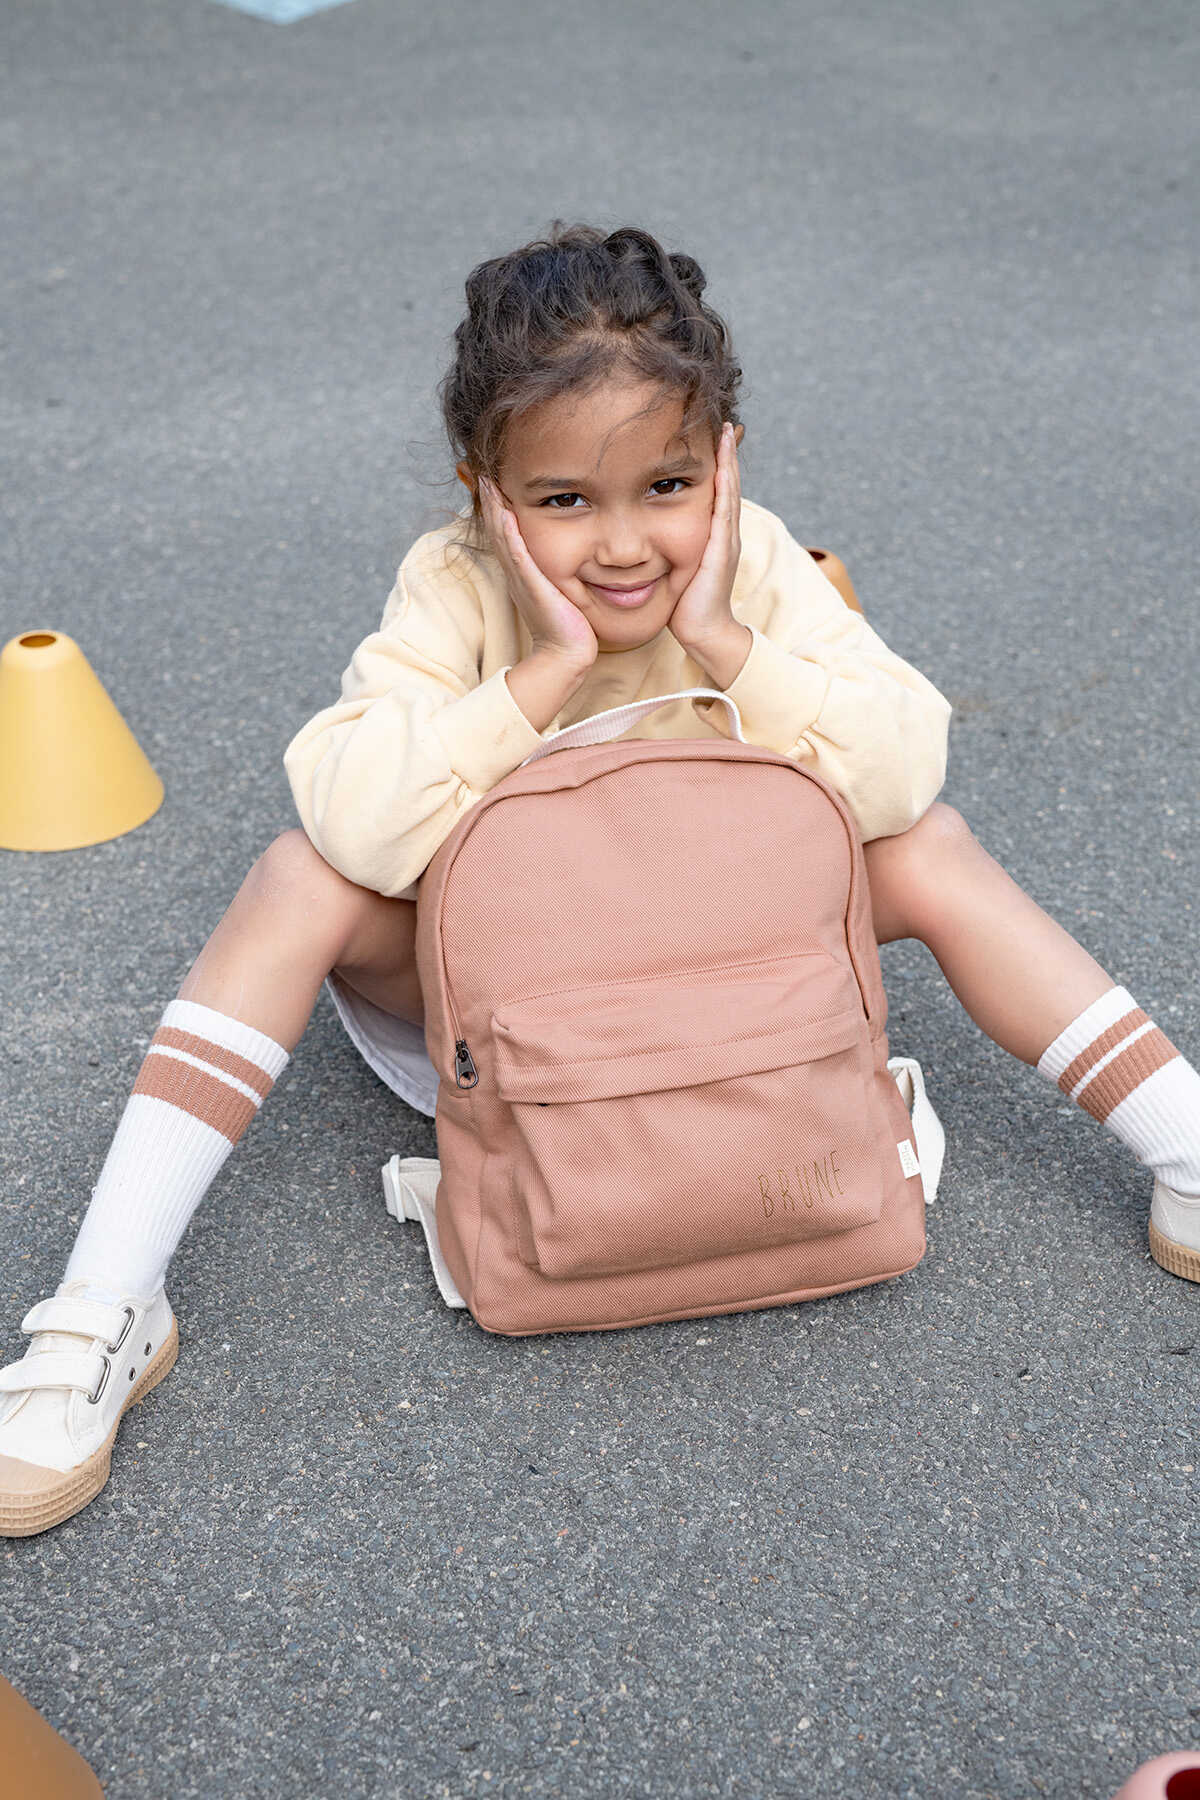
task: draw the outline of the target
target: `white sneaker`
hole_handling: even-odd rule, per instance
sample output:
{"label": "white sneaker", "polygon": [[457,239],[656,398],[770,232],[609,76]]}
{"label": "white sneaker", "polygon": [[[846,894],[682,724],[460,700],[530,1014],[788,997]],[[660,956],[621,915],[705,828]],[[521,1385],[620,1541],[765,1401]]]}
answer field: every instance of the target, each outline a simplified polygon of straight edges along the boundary
{"label": "white sneaker", "polygon": [[1166,1271],[1200,1283],[1200,1196],[1180,1195],[1156,1177],[1149,1224],[1149,1245],[1152,1256]]}
{"label": "white sneaker", "polygon": [[87,1281],[61,1283],[55,1296],[37,1303],[22,1320],[21,1331],[35,1334],[23,1358],[0,1369],[0,1536],[29,1536],[58,1524],[91,1501],[108,1480],[112,1447],[123,1411],[142,1398],[172,1370],[178,1354],[178,1328],[164,1289],[151,1296],[129,1296],[112,1303],[86,1297]]}

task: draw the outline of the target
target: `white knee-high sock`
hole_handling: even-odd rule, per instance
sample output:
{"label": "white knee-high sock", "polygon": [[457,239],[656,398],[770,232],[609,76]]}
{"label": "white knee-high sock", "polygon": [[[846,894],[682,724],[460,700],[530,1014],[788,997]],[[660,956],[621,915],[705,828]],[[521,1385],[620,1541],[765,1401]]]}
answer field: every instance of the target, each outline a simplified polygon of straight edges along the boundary
{"label": "white knee-high sock", "polygon": [[89,1292],[110,1296],[152,1295],[163,1285],[167,1265],[203,1195],[289,1061],[290,1053],[262,1032],[200,1003],[175,999],[168,1004],[149,1047],[111,1145],[67,1265],[62,1282],[86,1281]]}
{"label": "white knee-high sock", "polygon": [[1200,1075],[1122,986],[1115,986],[1090,1005],[1047,1047],[1036,1067],[1074,1101],[1123,1140],[1138,1159],[1178,1194],[1200,1197]]}

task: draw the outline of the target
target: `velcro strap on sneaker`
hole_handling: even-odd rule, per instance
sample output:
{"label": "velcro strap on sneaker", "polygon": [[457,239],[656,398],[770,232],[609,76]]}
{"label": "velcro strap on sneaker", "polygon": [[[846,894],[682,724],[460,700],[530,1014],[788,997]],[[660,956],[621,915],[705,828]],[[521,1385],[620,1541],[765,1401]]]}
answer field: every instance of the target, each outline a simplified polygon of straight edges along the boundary
{"label": "velcro strap on sneaker", "polygon": [[79,1296],[64,1295],[45,1299],[33,1306],[21,1322],[22,1332],[57,1331],[101,1338],[109,1345],[115,1345],[127,1328],[128,1316],[125,1307]]}
{"label": "velcro strap on sneaker", "polygon": [[19,1392],[42,1387],[76,1389],[90,1394],[98,1389],[107,1359],[98,1352],[45,1351],[27,1355],[21,1360],[0,1369],[0,1392]]}

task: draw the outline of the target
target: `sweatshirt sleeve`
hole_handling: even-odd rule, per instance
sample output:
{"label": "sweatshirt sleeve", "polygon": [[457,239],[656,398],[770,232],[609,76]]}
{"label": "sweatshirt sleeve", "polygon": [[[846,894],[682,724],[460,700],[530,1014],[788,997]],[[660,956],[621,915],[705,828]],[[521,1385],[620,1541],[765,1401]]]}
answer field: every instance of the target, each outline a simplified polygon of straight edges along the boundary
{"label": "sweatshirt sleeve", "polygon": [[[725,691],[738,707],[745,739],[785,754],[826,778],[850,806],[864,842],[905,831],[925,812],[945,782],[951,704],[925,676],[890,650],[862,616],[850,608],[807,553],[776,519],[765,569],[734,611],[752,630],[752,643],[742,668]],[[725,737],[733,736],[728,709],[720,701],[694,701],[695,711]]]}
{"label": "sweatshirt sleeve", "polygon": [[402,562],[378,630],[361,641],[342,677],[340,700],[317,713],[296,733],[283,754],[284,765],[302,827],[322,857],[351,881],[390,897],[415,897],[415,883],[463,812],[527,757],[543,741],[514,700],[506,680],[507,665],[480,681],[484,620],[479,595],[468,579],[449,581],[417,547]]}

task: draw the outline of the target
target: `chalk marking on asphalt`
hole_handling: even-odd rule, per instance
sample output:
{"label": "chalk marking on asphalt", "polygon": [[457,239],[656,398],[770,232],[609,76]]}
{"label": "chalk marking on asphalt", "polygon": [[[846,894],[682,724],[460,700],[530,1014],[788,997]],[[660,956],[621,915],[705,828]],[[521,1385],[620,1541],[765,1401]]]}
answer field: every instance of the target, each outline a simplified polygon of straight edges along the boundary
{"label": "chalk marking on asphalt", "polygon": [[317,12],[352,3],[352,0],[215,0],[220,4],[258,18],[281,24],[289,24]]}

